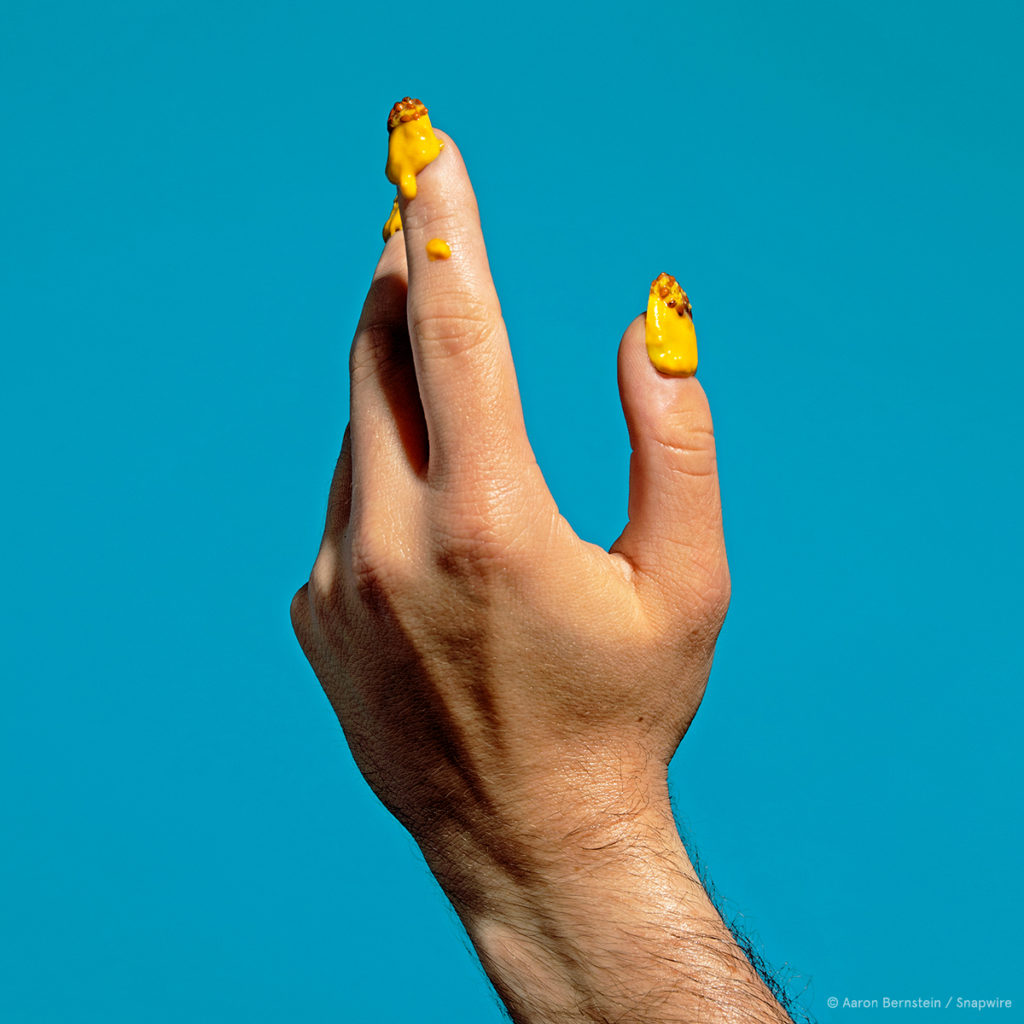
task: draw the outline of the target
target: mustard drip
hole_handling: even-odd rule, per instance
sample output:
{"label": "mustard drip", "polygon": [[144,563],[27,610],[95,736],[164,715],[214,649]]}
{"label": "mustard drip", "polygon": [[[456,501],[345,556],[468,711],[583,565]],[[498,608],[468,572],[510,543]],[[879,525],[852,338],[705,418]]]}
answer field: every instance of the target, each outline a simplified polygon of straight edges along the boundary
{"label": "mustard drip", "polygon": [[432,128],[426,107],[419,101],[407,97],[394,105],[388,121],[389,133],[389,149],[385,172],[388,180],[397,185],[405,200],[412,200],[417,194],[416,175],[432,162],[440,153],[441,145]]}
{"label": "mustard drip", "polygon": [[441,260],[447,260],[451,255],[451,249],[447,242],[441,239],[435,238],[427,242],[426,247],[426,251],[430,261]]}
{"label": "mustard drip", "polygon": [[396,233],[402,230],[402,225],[397,196],[393,202],[392,210],[383,228],[383,238],[385,242]]}
{"label": "mustard drip", "polygon": [[697,347],[691,307],[687,296],[673,276],[662,273],[651,285],[646,318],[646,342],[649,358],[657,370],[667,375],[684,377],[693,375],[697,367]]}

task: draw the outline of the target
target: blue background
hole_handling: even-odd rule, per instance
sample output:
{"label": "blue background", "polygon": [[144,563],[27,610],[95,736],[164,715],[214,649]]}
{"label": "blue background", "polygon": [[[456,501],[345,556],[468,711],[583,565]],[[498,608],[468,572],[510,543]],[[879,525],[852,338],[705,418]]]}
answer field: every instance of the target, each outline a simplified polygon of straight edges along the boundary
{"label": "blue background", "polygon": [[[822,1021],[881,1016],[826,1008],[826,998],[1024,997],[1020,969],[1020,532],[1022,140],[1021,5],[1005,3],[710,3],[699,5],[450,5],[378,12],[326,3],[4,3],[0,14],[0,329],[3,333],[3,653],[0,1019],[14,1021],[500,1021],[501,1015],[453,915],[409,840],[360,781],[335,720],[289,629],[288,604],[315,556],[328,482],[347,415],[346,352],[393,191],[382,176],[389,105],[411,92],[460,143],[476,185],[536,452],[562,510],[585,537],[608,545],[623,524],[628,448],[615,388],[615,345],[658,271],[676,273],[694,300],[704,383],[715,411],[735,595],[706,702],[672,769],[678,809],[725,902]],[[567,272],[587,286],[589,323],[566,322],[557,283]]]}

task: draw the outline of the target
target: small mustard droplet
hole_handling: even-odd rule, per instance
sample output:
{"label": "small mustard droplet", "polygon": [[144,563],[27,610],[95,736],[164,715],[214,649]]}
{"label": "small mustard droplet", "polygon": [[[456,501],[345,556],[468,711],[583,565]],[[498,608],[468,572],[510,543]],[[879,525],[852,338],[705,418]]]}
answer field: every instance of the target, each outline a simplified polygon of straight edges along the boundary
{"label": "small mustard droplet", "polygon": [[451,255],[451,249],[447,242],[441,239],[435,238],[427,242],[426,247],[427,254],[430,261],[441,260],[447,260]]}
{"label": "small mustard droplet", "polygon": [[433,131],[426,107],[421,101],[407,97],[395,104],[388,118],[389,142],[388,157],[385,170],[388,180],[397,185],[405,200],[412,200],[417,194],[416,175],[434,160],[441,152],[441,143]]}
{"label": "small mustard droplet", "polygon": [[688,297],[673,276],[662,273],[651,284],[646,317],[646,344],[649,358],[657,370],[667,375],[685,377],[694,375],[697,367],[697,347],[691,307]]}
{"label": "small mustard droplet", "polygon": [[392,210],[383,228],[383,239],[386,243],[393,235],[402,230],[402,225],[397,196],[393,202]]}

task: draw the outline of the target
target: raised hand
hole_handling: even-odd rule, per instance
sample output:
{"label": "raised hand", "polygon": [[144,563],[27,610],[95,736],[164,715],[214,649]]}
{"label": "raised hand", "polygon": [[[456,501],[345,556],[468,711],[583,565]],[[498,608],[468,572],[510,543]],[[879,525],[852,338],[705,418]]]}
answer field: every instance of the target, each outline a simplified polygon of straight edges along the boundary
{"label": "raised hand", "polygon": [[[619,384],[632,447],[628,522],[610,552],[581,540],[558,512],[526,436],[509,342],[489,269],[473,190],[455,143],[442,134],[443,149],[415,177],[415,198],[398,198],[402,229],[391,235],[375,270],[351,351],[351,420],[330,492],[325,533],[309,579],[291,604],[294,629],[340,720],[358,766],[379,797],[409,830],[461,915],[496,985],[518,1020],[686,1019],[699,1002],[702,1015],[733,1015],[743,999],[749,1018],[784,1019],[700,890],[675,828],[668,799],[667,766],[702,699],[729,594],[711,416],[697,379],[660,374],[648,356],[644,316],[627,326],[619,351]],[[716,977],[711,997],[688,987],[673,1015],[615,1016],[642,1003],[644,986],[675,985],[696,967]],[[450,259],[427,253],[433,239],[448,243]]]}

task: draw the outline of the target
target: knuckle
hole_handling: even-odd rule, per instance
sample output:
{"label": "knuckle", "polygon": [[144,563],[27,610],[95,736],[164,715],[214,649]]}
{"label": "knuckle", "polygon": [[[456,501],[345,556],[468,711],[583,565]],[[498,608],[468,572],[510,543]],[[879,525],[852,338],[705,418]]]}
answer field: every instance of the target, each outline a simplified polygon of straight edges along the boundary
{"label": "knuckle", "polygon": [[708,571],[702,589],[702,609],[706,620],[720,628],[726,616],[731,600],[731,579],[726,559],[723,554],[716,558]]}
{"label": "knuckle", "polygon": [[290,604],[290,617],[293,630],[297,637],[302,640],[308,631],[308,623],[310,603],[310,597],[309,584],[307,583],[298,589],[292,598]]}
{"label": "knuckle", "polygon": [[722,627],[731,599],[731,582],[724,550],[719,544],[717,547],[688,547],[678,552],[679,559],[674,569],[666,572],[660,583],[664,612],[670,621],[686,624],[694,634],[707,635],[713,639]]}
{"label": "knuckle", "polygon": [[340,607],[341,599],[340,587],[335,568],[333,557],[329,556],[322,550],[315,560],[309,579],[307,600],[317,621],[324,621],[334,616]]}
{"label": "knuckle", "polygon": [[497,330],[498,318],[489,304],[484,301],[461,295],[432,295],[429,305],[412,313],[410,327],[414,334],[433,356],[441,358],[464,355],[493,340]]}
{"label": "knuckle", "polygon": [[381,367],[399,360],[400,349],[394,328],[391,324],[379,321],[369,323],[361,328],[352,347],[349,360],[350,378],[354,386],[358,386],[380,371]]}
{"label": "knuckle", "polygon": [[464,577],[490,576],[507,572],[516,563],[517,555],[526,545],[526,526],[519,512],[513,485],[493,480],[486,485],[476,487],[470,496],[452,496],[439,503],[433,531],[437,541],[436,561],[446,573]]}
{"label": "knuckle", "polygon": [[353,587],[363,604],[372,608],[382,608],[393,603],[395,596],[405,590],[409,569],[407,559],[399,545],[391,542],[383,532],[363,528],[353,535],[351,545],[350,568]]}
{"label": "knuckle", "polygon": [[681,425],[676,427],[671,423],[666,423],[665,428],[651,435],[651,442],[670,456],[667,467],[673,473],[696,477],[713,477],[717,470],[717,464],[714,434],[709,428],[695,428],[691,425]]}
{"label": "knuckle", "polygon": [[439,569],[447,576],[463,579],[472,578],[487,578],[498,574],[507,564],[504,548],[500,540],[485,527],[462,523],[459,529],[449,531],[437,547],[435,561]]}

